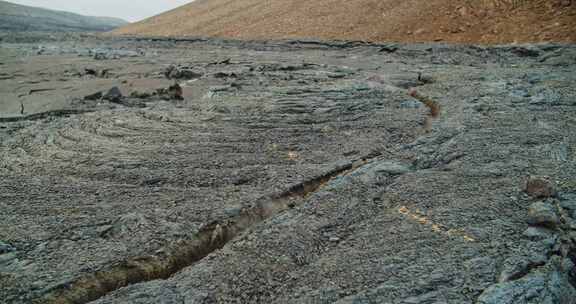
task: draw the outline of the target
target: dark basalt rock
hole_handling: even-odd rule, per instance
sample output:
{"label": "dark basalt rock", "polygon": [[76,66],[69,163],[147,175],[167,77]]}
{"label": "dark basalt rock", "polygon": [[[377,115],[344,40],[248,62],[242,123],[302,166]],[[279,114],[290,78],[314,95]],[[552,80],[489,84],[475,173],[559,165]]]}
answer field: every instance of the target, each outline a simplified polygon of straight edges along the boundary
{"label": "dark basalt rock", "polygon": [[113,87],[101,98],[103,99],[114,103],[118,103],[122,102],[123,96],[123,95],[119,88],[117,87]]}
{"label": "dark basalt rock", "polygon": [[190,67],[178,66],[172,65],[168,67],[164,73],[167,79],[185,80],[189,80],[201,78],[203,74],[195,71]]}

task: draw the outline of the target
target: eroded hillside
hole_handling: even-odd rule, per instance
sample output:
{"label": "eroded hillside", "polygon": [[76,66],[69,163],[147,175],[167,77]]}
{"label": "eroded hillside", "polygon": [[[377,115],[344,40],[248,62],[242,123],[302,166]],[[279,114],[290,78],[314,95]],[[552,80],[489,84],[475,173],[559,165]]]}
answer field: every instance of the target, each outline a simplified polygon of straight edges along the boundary
{"label": "eroded hillside", "polygon": [[109,31],[124,25],[128,24],[128,22],[119,18],[103,17],[85,16],[68,12],[47,9],[21,5],[5,1],[0,1],[0,31],[21,32],[31,31],[48,32],[90,32]]}
{"label": "eroded hillside", "polygon": [[294,0],[198,0],[180,8],[113,31],[117,35],[181,36],[220,37],[247,39],[296,39],[311,38],[335,40],[422,42],[443,41],[447,42],[493,44],[535,42],[576,42],[576,2],[560,0],[488,0],[478,1],[460,0],[456,1],[440,0],[423,1],[417,0],[330,0],[316,1]]}

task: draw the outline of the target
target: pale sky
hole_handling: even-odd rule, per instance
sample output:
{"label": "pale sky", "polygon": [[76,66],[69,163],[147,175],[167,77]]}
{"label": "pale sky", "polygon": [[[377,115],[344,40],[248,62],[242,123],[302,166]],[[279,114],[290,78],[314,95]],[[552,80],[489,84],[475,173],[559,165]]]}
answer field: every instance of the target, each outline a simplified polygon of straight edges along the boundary
{"label": "pale sky", "polygon": [[66,11],[77,13],[85,15],[98,16],[118,17],[132,22],[156,15],[160,13],[177,7],[193,1],[194,0],[6,0],[9,2],[26,5]]}

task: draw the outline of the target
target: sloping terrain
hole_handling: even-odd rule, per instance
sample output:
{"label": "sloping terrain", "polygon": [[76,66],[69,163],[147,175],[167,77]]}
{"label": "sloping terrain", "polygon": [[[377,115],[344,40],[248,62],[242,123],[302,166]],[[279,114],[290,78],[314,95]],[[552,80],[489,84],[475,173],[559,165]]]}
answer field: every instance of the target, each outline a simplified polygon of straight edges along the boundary
{"label": "sloping terrain", "polygon": [[118,27],[128,24],[128,22],[118,18],[85,16],[68,12],[58,11],[16,4],[4,1],[0,1],[0,31],[62,31],[81,31],[85,32],[98,31],[109,31]]}
{"label": "sloping terrain", "polygon": [[248,39],[292,39],[315,38],[327,40],[397,41],[407,42],[440,41],[463,43],[512,43],[552,41],[563,42],[576,42],[576,5],[574,1],[546,0],[523,1],[511,0],[465,1],[432,0],[428,1],[412,0],[327,0],[317,1],[295,0],[198,0],[174,10],[116,30],[112,34],[123,35],[179,36],[209,36]]}
{"label": "sloping terrain", "polygon": [[[0,298],[6,303],[340,303],[388,303],[575,304],[576,295],[576,137],[575,46],[563,45],[499,47],[301,42],[245,42],[218,40],[95,40],[48,43],[38,55],[37,44],[3,44],[0,48],[0,211]],[[163,89],[179,81],[181,93],[163,96]]]}

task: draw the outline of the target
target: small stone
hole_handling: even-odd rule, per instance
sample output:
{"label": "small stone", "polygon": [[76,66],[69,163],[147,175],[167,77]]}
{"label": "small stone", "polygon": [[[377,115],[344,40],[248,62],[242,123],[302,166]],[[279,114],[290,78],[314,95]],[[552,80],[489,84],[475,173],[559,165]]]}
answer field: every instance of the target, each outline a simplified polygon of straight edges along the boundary
{"label": "small stone", "polygon": [[554,234],[554,231],[543,227],[528,227],[523,233],[524,236],[531,240],[536,241],[546,239],[550,237]]}
{"label": "small stone", "polygon": [[518,47],[513,47],[511,51],[515,54],[520,57],[536,57],[540,56],[540,52],[536,49],[532,47],[528,47],[516,46]]}
{"label": "small stone", "polygon": [[524,191],[529,195],[535,198],[546,198],[553,197],[557,194],[553,183],[548,177],[542,177],[530,176],[526,182]]}
{"label": "small stone", "polygon": [[233,72],[217,72],[212,75],[215,78],[237,78],[238,76]]}
{"label": "small stone", "polygon": [[118,87],[112,87],[102,98],[111,102],[117,103],[121,102],[123,97],[122,93]]}
{"label": "small stone", "polygon": [[386,161],[380,163],[375,166],[373,170],[378,174],[382,174],[383,173],[393,175],[400,175],[405,174],[411,171],[411,168],[407,165],[401,163],[390,161]]}
{"label": "small stone", "polygon": [[89,68],[85,68],[85,75],[96,76],[98,75],[98,72],[94,69]]}
{"label": "small stone", "polygon": [[12,245],[0,241],[0,254],[3,254],[11,252],[16,251],[16,247],[15,249]]}
{"label": "small stone", "polygon": [[420,85],[429,84],[430,84],[435,82],[435,78],[430,75],[424,75],[421,73],[419,73],[418,76],[418,81]]}
{"label": "small stone", "polygon": [[96,60],[104,60],[106,59],[106,55],[102,53],[96,53],[93,58]]}
{"label": "small stone", "polygon": [[559,219],[552,205],[544,202],[537,202],[532,204],[529,208],[528,213],[528,217],[527,222],[532,225],[545,226],[553,228],[559,224]]}
{"label": "small stone", "polygon": [[174,100],[183,100],[183,90],[181,86],[177,83],[176,83],[168,88],[169,97]]}

